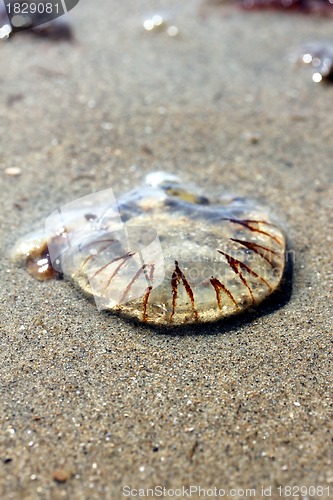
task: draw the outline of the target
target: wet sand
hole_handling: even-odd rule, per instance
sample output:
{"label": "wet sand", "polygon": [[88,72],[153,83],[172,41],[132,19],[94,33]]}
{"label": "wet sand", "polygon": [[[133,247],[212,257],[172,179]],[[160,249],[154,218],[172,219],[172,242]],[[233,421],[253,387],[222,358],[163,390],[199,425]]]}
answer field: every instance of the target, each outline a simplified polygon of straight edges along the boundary
{"label": "wet sand", "polygon": [[[0,499],[119,499],[132,488],[216,488],[236,498],[247,498],[245,489],[255,489],[256,498],[263,498],[262,486],[270,498],[287,498],[286,486],[324,487],[322,498],[333,497],[332,416],[332,110],[333,86],[313,84],[310,69],[295,66],[288,57],[303,42],[332,37],[332,19],[265,13],[245,13],[228,8],[204,8],[195,1],[127,2],[111,5],[106,0],[99,2],[99,10],[82,2],[71,12],[76,43],[56,43],[23,34],[0,44],[2,65],[0,107],[2,208],[0,214],[2,259],[0,265],[1,332],[0,395],[1,428],[0,463]],[[111,186],[117,195],[137,185],[148,171],[162,169],[196,182],[207,193],[217,194],[225,192],[255,198],[272,208],[285,226],[293,259],[293,276],[276,299],[243,317],[213,325],[168,332],[137,325],[111,314],[98,312],[94,304],[66,281],[38,282],[9,262],[8,253],[15,241],[60,205],[79,197]],[[170,38],[165,30],[150,34],[142,28],[143,15],[152,11],[165,12],[181,34]],[[23,172],[17,177],[6,175],[5,168],[18,167]]]}

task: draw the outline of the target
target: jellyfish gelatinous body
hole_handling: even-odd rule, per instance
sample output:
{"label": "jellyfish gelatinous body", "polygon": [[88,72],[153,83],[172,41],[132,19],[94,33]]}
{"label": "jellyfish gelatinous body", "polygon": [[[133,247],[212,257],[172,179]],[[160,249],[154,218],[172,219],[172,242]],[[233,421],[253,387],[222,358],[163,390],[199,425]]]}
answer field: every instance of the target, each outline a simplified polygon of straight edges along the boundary
{"label": "jellyfish gelatinous body", "polygon": [[99,308],[113,310],[147,323],[169,325],[215,321],[244,311],[260,303],[280,286],[285,266],[286,242],[283,231],[265,208],[244,198],[224,197],[217,204],[173,175],[157,172],[147,176],[145,185],[122,196],[115,202],[106,191],[83,199],[63,207],[47,219],[46,230],[28,235],[18,242],[13,253],[14,259],[25,264],[34,276],[44,280],[63,273],[78,285],[84,292],[93,295]]}

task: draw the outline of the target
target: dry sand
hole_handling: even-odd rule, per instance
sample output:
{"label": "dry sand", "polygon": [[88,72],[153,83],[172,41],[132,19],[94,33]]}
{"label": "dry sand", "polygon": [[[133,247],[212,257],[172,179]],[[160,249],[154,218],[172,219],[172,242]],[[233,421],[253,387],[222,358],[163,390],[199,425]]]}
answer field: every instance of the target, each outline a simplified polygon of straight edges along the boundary
{"label": "dry sand", "polygon": [[[249,498],[239,489],[256,488],[256,498],[262,498],[262,487],[271,489],[270,498],[287,498],[286,485],[324,487],[323,498],[333,497],[332,350],[332,112],[333,86],[313,84],[310,69],[295,67],[287,58],[303,41],[331,38],[333,20],[271,13],[243,13],[236,10],[212,7],[208,12],[195,1],[102,1],[88,5],[82,1],[72,12],[76,43],[57,43],[22,35],[1,43],[0,174],[2,207],[0,212],[2,257],[0,266],[1,328],[0,408],[1,414],[0,499],[122,499],[124,485],[140,488],[159,486],[172,489],[193,486],[222,489],[236,498]],[[79,197],[111,186],[118,195],[141,181],[145,173],[157,168],[182,175],[185,180],[194,180],[208,193],[230,192],[260,199],[277,213],[285,225],[295,257],[293,283],[272,303],[245,317],[175,333],[156,331],[99,311],[67,282],[38,283],[8,260],[8,253],[15,240],[60,205]],[[149,11],[165,12],[180,31],[179,37],[170,38],[165,31],[150,34],[142,29],[142,16]],[[6,176],[5,168],[21,168],[21,176]]]}

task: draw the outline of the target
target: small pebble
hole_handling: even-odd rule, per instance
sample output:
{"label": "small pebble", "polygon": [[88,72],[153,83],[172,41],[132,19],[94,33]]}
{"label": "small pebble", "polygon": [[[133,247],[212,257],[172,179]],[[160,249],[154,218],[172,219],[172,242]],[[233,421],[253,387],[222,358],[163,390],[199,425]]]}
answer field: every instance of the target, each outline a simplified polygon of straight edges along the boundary
{"label": "small pebble", "polygon": [[64,483],[71,478],[72,475],[68,470],[64,469],[58,469],[54,471],[52,475],[53,480],[59,483]]}
{"label": "small pebble", "polygon": [[10,167],[4,170],[6,175],[16,177],[21,175],[22,174],[22,170],[18,167]]}

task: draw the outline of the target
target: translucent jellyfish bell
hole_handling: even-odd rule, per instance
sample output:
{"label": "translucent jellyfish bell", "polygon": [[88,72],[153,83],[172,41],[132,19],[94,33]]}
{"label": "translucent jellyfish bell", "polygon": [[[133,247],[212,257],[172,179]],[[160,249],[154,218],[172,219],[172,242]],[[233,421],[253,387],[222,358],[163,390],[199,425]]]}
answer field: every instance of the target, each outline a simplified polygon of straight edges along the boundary
{"label": "translucent jellyfish bell", "polygon": [[156,325],[175,325],[213,321],[238,314],[260,303],[280,286],[285,267],[286,245],[285,234],[267,209],[252,201],[242,198],[224,197],[216,203],[174,175],[159,172],[148,175],[145,184],[122,196],[116,202],[111,189],[71,202],[53,213],[46,221],[46,231],[37,231],[20,240],[14,250],[14,259],[27,265],[29,272],[40,279],[52,277],[47,272],[50,265],[55,272],[64,274],[85,292],[93,296],[99,309],[107,309],[119,312],[125,316]]}

